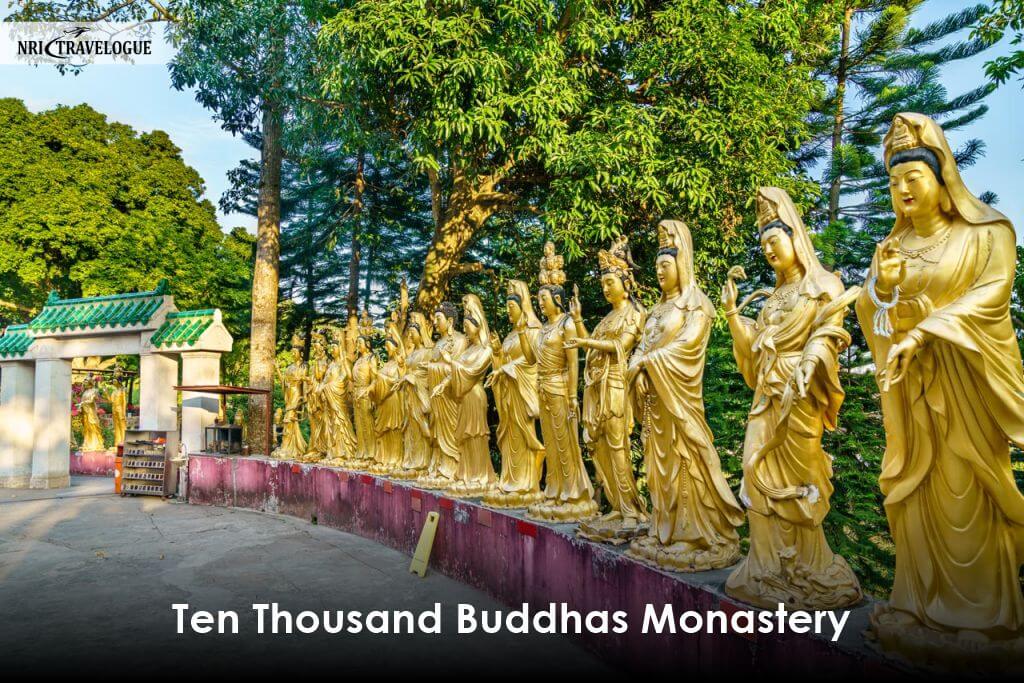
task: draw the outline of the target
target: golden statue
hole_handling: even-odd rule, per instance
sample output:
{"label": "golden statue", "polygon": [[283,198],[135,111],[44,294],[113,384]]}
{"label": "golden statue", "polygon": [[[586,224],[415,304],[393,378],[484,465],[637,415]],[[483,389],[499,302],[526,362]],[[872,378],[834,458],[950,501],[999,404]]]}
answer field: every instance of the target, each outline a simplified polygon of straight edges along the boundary
{"label": "golden statue", "polygon": [[80,450],[84,452],[105,451],[105,446],[102,428],[98,413],[98,402],[101,397],[95,378],[89,377],[83,383],[83,392],[80,399],[79,408],[82,419],[82,442]]}
{"label": "golden statue", "polygon": [[526,361],[516,328],[521,318],[525,321],[525,333],[531,345],[535,345],[542,325],[534,312],[527,284],[519,280],[512,280],[508,282],[506,308],[513,329],[502,342],[492,337],[492,372],[485,383],[491,387],[498,413],[497,441],[501,456],[501,474],[495,490],[484,497],[485,504],[497,507],[525,507],[543,500],[540,481],[543,470],[544,448],[537,437],[537,422],[540,412],[537,388],[537,366]]}
{"label": "golden statue", "polygon": [[309,428],[309,439],[303,460],[307,462],[317,462],[325,458],[329,449],[329,429],[324,380],[328,362],[326,357],[325,342],[322,332],[313,332],[311,350],[305,386],[306,406]]}
{"label": "golden statue", "polygon": [[491,362],[490,335],[481,300],[475,295],[469,294],[463,297],[463,327],[467,346],[457,357],[445,352],[441,356],[449,365],[449,380],[436,387],[432,393],[446,392],[459,405],[459,416],[456,429],[459,443],[459,456],[453,484],[448,488],[449,494],[457,496],[480,496],[492,490],[497,480],[490,457],[488,439],[490,431],[487,422],[487,397],[483,381]]}
{"label": "golden statue", "polygon": [[[516,326],[525,362],[537,364],[541,428],[546,451],[545,500],[529,507],[527,515],[535,519],[560,522],[580,521],[597,515],[598,509],[591,483],[583,463],[578,434],[578,350],[566,343],[575,336],[575,326],[564,310],[565,295],[561,284],[544,284],[539,288],[538,301],[546,322],[537,335],[529,334],[526,316],[521,316]],[[559,269],[542,272],[542,279],[550,283],[565,281],[565,274]],[[545,245],[546,255],[542,262],[556,263]]]}
{"label": "golden statue", "polygon": [[612,309],[589,334],[583,322],[581,305],[578,296],[571,298],[569,309],[575,325],[576,336],[566,340],[565,348],[581,348],[586,351],[582,418],[583,438],[591,453],[597,478],[604,490],[611,512],[591,521],[582,522],[577,533],[584,538],[616,544],[625,543],[645,528],[647,523],[646,504],[640,499],[632,464],[630,437],[633,426],[633,417],[626,390],[625,375],[630,355],[644,328],[645,310],[632,298],[636,288],[627,239],[622,237],[615,240],[609,250],[601,250],[598,254],[600,281],[603,294]]}
{"label": "golden statue", "polygon": [[418,480],[418,484],[426,488],[447,488],[453,481],[458,469],[459,453],[459,405],[446,390],[437,391],[437,388],[446,384],[452,368],[447,359],[461,356],[467,345],[465,336],[457,331],[458,311],[454,304],[443,301],[434,313],[434,327],[439,336],[432,349],[426,365],[427,386],[430,391],[430,418],[432,447],[430,460],[426,474]]}
{"label": "golden statue", "polygon": [[840,278],[821,267],[806,229],[787,192],[766,186],[757,192],[757,217],[761,247],[776,276],[776,288],[755,293],[757,297],[768,296],[756,321],[738,314],[753,297],[738,306],[735,279],[744,276],[741,268],[733,268],[723,288],[722,299],[733,340],[734,354],[744,380],[754,391],[743,451],[743,479],[739,496],[749,510],[750,552],[728,578],[725,589],[728,595],[767,609],[782,603],[793,609],[838,609],[855,603],[861,599],[860,585],[846,561],[831,551],[820,526],[830,507],[832,465],[821,445],[823,429],[834,429],[844,395],[839,380],[838,354],[850,343],[850,335],[842,327],[847,307],[860,288],[845,290]]}
{"label": "golden statue", "polygon": [[373,401],[370,394],[377,372],[377,356],[371,351],[372,326],[361,325],[361,334],[356,340],[356,359],[352,368],[352,391],[356,450],[353,456],[353,461],[357,466],[365,467],[375,463],[376,452]]}
{"label": "golden statue", "polygon": [[647,483],[652,502],[651,522],[647,535],[633,540],[627,554],[647,563],[675,571],[702,571],[730,566],[740,559],[738,528],[744,521],[744,511],[736,500],[721,469],[720,461],[705,417],[702,382],[705,364],[705,353],[715,315],[714,307],[695,281],[691,235],[685,222],[670,220],[659,223],[659,250],[656,260],[656,273],[662,293],[660,301],[650,310],[641,340],[629,363],[627,378],[635,411],[641,425]]}
{"label": "golden statue", "polygon": [[302,358],[303,343],[301,337],[293,335],[291,350],[293,361],[283,372],[278,371],[278,380],[282,387],[284,403],[284,414],[281,421],[283,428],[280,446],[273,452],[273,457],[286,460],[300,460],[306,453],[306,442],[301,430],[302,411],[305,398],[304,393],[307,380],[307,370]]}
{"label": "golden statue", "polygon": [[548,240],[543,247],[544,254],[540,260],[538,281],[541,286],[547,285],[564,286],[566,279],[564,271],[564,257],[556,253],[554,243]]}
{"label": "golden statue", "polygon": [[418,478],[424,474],[429,463],[431,448],[429,413],[430,398],[427,388],[427,362],[431,354],[432,344],[430,323],[421,312],[411,312],[408,317],[404,334],[405,360],[402,369],[400,390],[403,397],[407,417],[403,437],[403,456],[401,469],[392,473],[393,477],[407,479]]}
{"label": "golden statue", "polygon": [[345,355],[343,346],[344,338],[338,338],[329,350],[331,360],[324,374],[322,382],[322,392],[327,428],[327,463],[336,466],[344,466],[356,453],[356,439],[352,421],[349,414],[350,378],[350,367]]}
{"label": "golden statue", "polygon": [[127,405],[128,399],[120,371],[115,371],[108,390],[108,399],[111,405],[115,447],[124,443],[127,424]]}
{"label": "golden statue", "polygon": [[889,236],[877,249],[856,310],[876,365],[887,441],[880,482],[896,554],[895,580],[888,604],[872,615],[872,635],[883,648],[913,660],[974,672],[1019,668],[1024,658],[1024,602],[1018,577],[1024,551],[1024,499],[1015,483],[1009,456],[1009,443],[1024,447],[1024,377],[1009,308],[1015,269],[1016,238],[1011,221],[967,191],[941,127],[923,114],[897,114],[883,145],[896,221]]}
{"label": "golden statue", "polygon": [[381,474],[389,474],[402,468],[406,411],[405,398],[400,390],[404,368],[404,345],[396,320],[391,320],[387,326],[385,337],[385,346],[388,360],[375,371],[370,397],[376,407],[375,428],[376,454],[375,463],[370,471]]}

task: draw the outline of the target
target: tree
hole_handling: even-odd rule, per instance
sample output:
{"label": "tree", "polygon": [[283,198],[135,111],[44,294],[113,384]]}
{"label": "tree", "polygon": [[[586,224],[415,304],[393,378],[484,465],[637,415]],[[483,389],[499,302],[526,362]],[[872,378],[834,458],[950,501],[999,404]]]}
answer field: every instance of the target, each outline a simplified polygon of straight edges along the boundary
{"label": "tree", "polygon": [[830,2],[805,2],[728,5],[707,0],[628,2],[512,0],[447,0],[429,3],[354,1],[325,22],[320,37],[324,91],[348,110],[366,111],[395,149],[405,150],[429,182],[434,233],[422,267],[416,304],[429,310],[445,296],[453,277],[483,270],[485,264],[465,258],[495,215],[539,216],[574,256],[593,240],[649,228],[662,215],[688,216],[701,246],[702,264],[723,271],[725,257],[747,237],[738,229],[757,184],[780,183],[804,198],[810,189],[792,176],[785,150],[803,138],[808,104],[821,93],[809,74],[834,21]]}
{"label": "tree", "polygon": [[49,290],[57,290],[64,298],[151,289],[161,277],[169,278],[180,307],[223,307],[228,327],[236,334],[246,329],[239,311],[248,307],[249,247],[243,234],[220,232],[213,205],[204,197],[205,187],[198,173],[183,162],[179,150],[164,132],[138,133],[128,126],[110,121],[88,106],[62,107],[33,115],[19,99],[1,99],[0,104],[0,297],[17,308],[0,313],[10,320],[22,320],[42,306]]}
{"label": "tree", "polygon": [[994,84],[1003,84],[1012,76],[1024,71],[1024,49],[1019,48],[1024,42],[1024,0],[996,0],[980,20],[974,32],[974,36],[991,43],[1001,40],[1006,33],[1013,31],[1012,45],[1018,47],[1007,55],[998,57],[986,63],[986,73]]}
{"label": "tree", "polygon": [[[866,267],[876,240],[886,232],[891,217],[887,194],[887,174],[879,154],[882,139],[894,115],[902,110],[926,113],[941,122],[947,131],[964,127],[984,115],[988,108],[982,102],[994,87],[986,83],[970,91],[950,96],[940,81],[942,66],[980,53],[992,44],[989,39],[973,37],[961,40],[955,36],[972,25],[985,11],[983,4],[967,7],[917,30],[909,24],[923,0],[845,0],[838,40],[817,73],[828,89],[827,95],[812,111],[811,124],[814,134],[794,157],[804,170],[819,175],[822,192],[818,206],[809,215],[809,222],[818,226],[824,261],[854,278]],[[957,153],[962,166],[972,163],[984,149],[980,140],[970,140]]]}

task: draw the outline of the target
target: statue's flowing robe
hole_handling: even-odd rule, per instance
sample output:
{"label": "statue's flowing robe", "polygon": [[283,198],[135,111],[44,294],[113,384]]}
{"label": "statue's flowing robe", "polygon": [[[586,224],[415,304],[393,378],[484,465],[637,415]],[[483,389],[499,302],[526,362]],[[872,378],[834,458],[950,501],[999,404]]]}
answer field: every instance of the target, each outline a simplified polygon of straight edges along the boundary
{"label": "statue's flowing robe", "polygon": [[470,346],[457,358],[453,359],[448,392],[460,408],[456,430],[459,441],[459,460],[454,480],[468,486],[482,488],[494,486],[496,478],[488,446],[489,428],[487,422],[487,397],[483,384],[484,377],[490,365],[491,349],[487,346],[478,343]]}
{"label": "statue's flowing robe", "polygon": [[[501,472],[498,486],[501,491],[524,493],[538,490],[543,464],[543,446],[537,438],[536,425],[540,410],[538,397],[536,364],[527,363],[521,349],[518,332],[514,329],[505,339],[502,348],[502,358],[506,362],[495,368],[491,376],[492,388],[499,417],[497,439],[501,457]],[[526,332],[531,343],[535,344],[539,329],[529,327]]]}
{"label": "statue's flowing robe", "polygon": [[[973,629],[998,638],[1024,629],[1024,606],[1017,574],[1024,554],[1024,499],[1015,484],[1010,464],[1009,443],[1024,447],[1024,376],[1009,309],[1015,266],[1016,242],[1012,228],[1004,222],[970,225],[959,222],[942,251],[926,255],[933,263],[907,259],[908,271],[897,308],[888,314],[895,329],[892,339],[874,334],[872,320],[876,308],[866,293],[857,302],[857,313],[877,367],[884,367],[890,348],[915,326],[929,337],[911,362],[903,380],[880,395],[887,440],[880,481],[896,551],[896,574],[889,605],[911,614],[930,628],[950,630]],[[876,275],[878,265],[873,261],[869,278]]]}

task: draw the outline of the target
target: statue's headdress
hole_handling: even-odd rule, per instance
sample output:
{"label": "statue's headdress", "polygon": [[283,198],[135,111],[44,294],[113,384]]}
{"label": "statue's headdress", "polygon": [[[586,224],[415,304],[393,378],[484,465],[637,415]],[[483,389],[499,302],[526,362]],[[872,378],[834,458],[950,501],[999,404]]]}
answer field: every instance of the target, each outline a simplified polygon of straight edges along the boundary
{"label": "statue's headdress", "polygon": [[614,240],[608,250],[600,250],[598,256],[600,273],[612,273],[620,277],[626,289],[630,291],[635,290],[635,282],[633,274],[633,265],[628,245],[628,238],[623,235]]}
{"label": "statue's headdress", "polygon": [[365,339],[369,343],[373,338],[375,332],[372,319],[367,308],[363,312],[359,320],[359,335]]}
{"label": "statue's headdress", "polygon": [[930,168],[941,185],[945,185],[941,162],[937,154],[923,143],[913,129],[901,115],[897,115],[894,119],[891,128],[884,141],[887,169],[891,169],[898,164],[916,161],[922,162]]}
{"label": "statue's headdress", "polygon": [[540,285],[550,285],[563,286],[566,280],[566,275],[563,269],[564,265],[564,257],[554,252],[554,242],[547,241],[544,248],[545,252],[540,261],[540,265],[538,281]]}
{"label": "statue's headdress", "polygon": [[763,235],[767,231],[773,229],[780,229],[792,235],[792,227],[788,225],[780,219],[778,204],[770,198],[758,194],[756,198],[756,210],[758,231],[759,235]]}

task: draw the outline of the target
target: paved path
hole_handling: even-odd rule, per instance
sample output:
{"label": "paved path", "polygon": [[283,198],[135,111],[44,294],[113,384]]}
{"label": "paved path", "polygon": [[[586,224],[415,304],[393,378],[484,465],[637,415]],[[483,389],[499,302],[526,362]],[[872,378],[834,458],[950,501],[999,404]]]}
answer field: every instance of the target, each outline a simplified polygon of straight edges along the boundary
{"label": "paved path", "polygon": [[[605,666],[563,636],[455,634],[454,613],[456,602],[494,610],[503,608],[480,592],[431,571],[423,580],[408,572],[409,557],[364,539],[287,517],[235,510],[192,506],[147,497],[123,498],[111,494],[111,479],[74,476],[72,488],[59,491],[0,491],[0,646],[6,674],[14,671],[125,674],[161,673],[178,677],[214,672],[286,672],[302,676],[321,669],[336,673],[409,673],[502,677],[539,670],[576,676],[606,671]],[[255,635],[254,602],[276,602],[291,611],[406,609],[417,613],[440,601],[446,607],[443,635]],[[172,603],[188,603],[197,609],[230,609],[240,613],[239,635],[177,635]]]}

